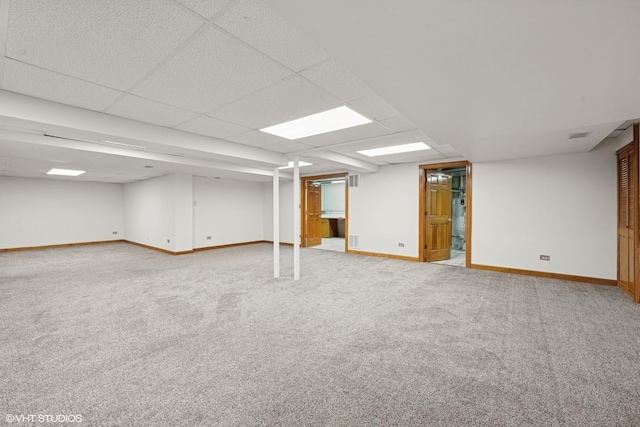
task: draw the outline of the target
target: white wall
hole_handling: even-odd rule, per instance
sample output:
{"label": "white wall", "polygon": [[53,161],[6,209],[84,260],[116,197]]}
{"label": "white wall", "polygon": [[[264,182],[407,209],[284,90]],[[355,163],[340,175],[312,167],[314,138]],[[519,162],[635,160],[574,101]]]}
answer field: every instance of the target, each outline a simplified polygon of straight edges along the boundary
{"label": "white wall", "polygon": [[[360,248],[349,248],[362,251],[413,257],[417,258],[419,241],[418,231],[419,227],[418,217],[419,189],[419,164],[403,164],[383,167],[375,174],[360,174],[360,183],[358,187],[349,188],[349,196],[348,231],[349,235],[359,235]],[[403,243],[405,247],[399,247],[399,243]]]}
{"label": "white wall", "polygon": [[119,184],[98,183],[64,180],[0,177],[0,249],[114,240],[123,239],[123,186]]}
{"label": "white wall", "polygon": [[[478,264],[608,279],[615,279],[617,266],[616,219],[616,163],[615,150],[621,146],[619,141],[612,140],[602,143],[590,153],[473,164],[472,211],[472,264]],[[551,261],[540,261],[540,254],[550,255]]]}
{"label": "white wall", "polygon": [[330,215],[341,216],[345,216],[345,183],[330,183],[321,185],[321,210]]}
{"label": "white wall", "polygon": [[124,189],[125,223],[125,239],[134,242],[174,252],[188,251],[192,249],[193,218],[192,207],[192,178],[188,175],[172,174],[156,178],[125,184]]}
{"label": "white wall", "polygon": [[[629,130],[616,139],[606,140],[589,153],[472,164],[472,263],[485,265],[615,280],[617,267],[616,226],[616,162],[615,151],[631,141],[633,133]],[[360,251],[418,257],[419,204],[419,164],[383,166],[377,174],[360,174],[360,187],[349,189],[349,234],[360,236]],[[281,238],[282,242],[292,242],[292,181],[280,181]],[[264,188],[264,220],[265,239],[272,240],[272,183],[265,183]],[[551,261],[539,261],[540,254],[551,255]],[[398,243],[404,243],[404,248],[398,247]]]}
{"label": "white wall", "polygon": [[[279,195],[280,199],[279,207],[280,211],[280,243],[293,243],[293,180],[280,179]],[[264,220],[263,224],[264,230],[264,240],[273,241],[273,182],[263,183],[263,192]]]}
{"label": "white wall", "polygon": [[[193,210],[193,224],[194,228],[193,239],[193,246],[196,248],[264,240],[265,211],[264,206],[264,189],[261,183],[195,177],[193,187],[193,199],[195,203]],[[211,236],[211,240],[207,240],[207,236]]]}

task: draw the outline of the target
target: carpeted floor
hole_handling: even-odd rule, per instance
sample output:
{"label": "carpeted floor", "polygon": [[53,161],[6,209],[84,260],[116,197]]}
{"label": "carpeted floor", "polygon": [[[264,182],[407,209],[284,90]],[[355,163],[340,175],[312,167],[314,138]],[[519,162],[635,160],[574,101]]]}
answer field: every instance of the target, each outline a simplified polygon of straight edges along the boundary
{"label": "carpeted floor", "polygon": [[0,418],[8,414],[81,414],[83,426],[325,425],[330,426],[385,425],[456,426],[640,426],[640,308],[616,288],[308,249],[302,251],[302,280],[292,281],[292,248],[282,247],[282,279],[272,279],[272,245],[261,244],[172,256],[123,243],[0,254]]}

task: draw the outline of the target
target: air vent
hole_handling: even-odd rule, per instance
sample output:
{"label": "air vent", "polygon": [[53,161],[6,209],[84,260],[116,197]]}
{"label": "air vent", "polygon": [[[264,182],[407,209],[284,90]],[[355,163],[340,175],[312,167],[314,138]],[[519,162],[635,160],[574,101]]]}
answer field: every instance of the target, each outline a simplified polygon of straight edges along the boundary
{"label": "air vent", "polygon": [[348,238],[348,244],[349,248],[356,249],[360,248],[359,247],[359,235],[349,235]]}
{"label": "air vent", "polygon": [[349,175],[348,177],[349,187],[358,187],[359,185],[359,181],[360,175]]}
{"label": "air vent", "polygon": [[577,139],[584,138],[590,134],[592,132],[581,132],[577,133],[570,133],[568,139]]}

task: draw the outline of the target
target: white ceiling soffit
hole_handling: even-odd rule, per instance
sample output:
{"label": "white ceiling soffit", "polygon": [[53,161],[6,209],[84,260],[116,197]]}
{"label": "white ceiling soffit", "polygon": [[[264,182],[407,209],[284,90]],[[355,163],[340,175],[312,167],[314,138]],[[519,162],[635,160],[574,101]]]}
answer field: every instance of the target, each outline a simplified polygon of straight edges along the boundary
{"label": "white ceiling soffit", "polygon": [[[560,2],[493,2],[432,0],[387,2],[328,0],[320,2],[305,0],[263,0],[315,42],[440,145],[449,145],[472,161],[481,161],[588,151],[624,121],[640,116],[640,50],[637,45],[640,38],[640,2],[624,0],[596,1],[569,0]],[[578,144],[565,139],[575,129],[592,133]]]}
{"label": "white ceiling soffit", "polygon": [[379,168],[378,166],[367,162],[337,153],[329,151],[321,151],[308,154],[307,157],[314,158],[318,158],[342,164],[349,170],[364,173],[378,172]]}
{"label": "white ceiling soffit", "polygon": [[165,163],[203,167],[249,174],[268,176],[272,176],[272,170],[246,167],[227,163],[222,163],[199,159],[179,156],[170,154],[155,153],[139,150],[86,143],[87,142],[62,138],[18,133],[9,131],[0,130],[0,141],[15,142],[84,151],[95,153],[106,154],[124,157],[128,157]]}
{"label": "white ceiling soffit", "polygon": [[193,134],[177,130],[144,123],[68,106],[0,90],[0,117],[10,118],[37,123],[44,128],[48,126],[112,136],[114,138],[120,137],[127,140],[140,141],[140,145],[151,143],[165,146],[169,148],[181,148],[207,153],[238,162],[244,160],[261,163],[266,167],[272,167],[286,165],[288,160],[283,154],[218,139]]}

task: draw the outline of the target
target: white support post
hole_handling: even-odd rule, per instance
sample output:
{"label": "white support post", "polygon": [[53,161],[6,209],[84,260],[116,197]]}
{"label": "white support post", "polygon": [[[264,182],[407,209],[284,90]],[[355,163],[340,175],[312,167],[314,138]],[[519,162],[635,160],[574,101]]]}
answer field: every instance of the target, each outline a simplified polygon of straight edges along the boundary
{"label": "white support post", "polygon": [[293,216],[294,258],[294,280],[300,280],[300,227],[301,211],[300,188],[299,156],[294,156],[293,181]]}
{"label": "white support post", "polygon": [[279,168],[275,166],[273,173],[273,232],[274,278],[279,278],[280,274],[280,235],[279,231],[280,227],[279,196]]}

